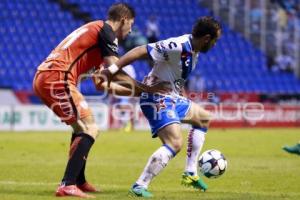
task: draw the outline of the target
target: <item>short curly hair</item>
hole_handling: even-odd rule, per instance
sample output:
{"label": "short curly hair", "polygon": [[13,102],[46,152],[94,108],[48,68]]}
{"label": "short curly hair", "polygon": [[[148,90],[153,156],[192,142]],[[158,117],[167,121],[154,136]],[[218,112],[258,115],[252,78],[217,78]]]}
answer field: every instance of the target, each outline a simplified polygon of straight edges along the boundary
{"label": "short curly hair", "polygon": [[211,35],[212,38],[216,38],[218,35],[218,31],[221,30],[221,26],[219,22],[212,17],[208,16],[204,16],[206,17],[202,17],[198,18],[193,27],[192,32],[193,37],[198,38],[199,38],[208,34]]}

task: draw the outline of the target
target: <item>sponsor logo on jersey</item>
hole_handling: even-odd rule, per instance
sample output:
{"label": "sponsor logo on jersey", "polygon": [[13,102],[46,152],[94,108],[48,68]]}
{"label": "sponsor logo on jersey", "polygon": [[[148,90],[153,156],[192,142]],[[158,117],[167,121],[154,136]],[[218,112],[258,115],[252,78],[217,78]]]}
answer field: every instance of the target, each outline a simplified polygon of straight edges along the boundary
{"label": "sponsor logo on jersey", "polygon": [[107,44],[108,46],[112,51],[117,53],[118,51],[118,44],[117,46],[114,42],[114,44]]}
{"label": "sponsor logo on jersey", "polygon": [[155,44],[155,49],[156,49],[158,53],[162,54],[162,55],[167,62],[169,59],[169,57],[167,53],[166,48],[163,43],[164,42],[158,42],[156,43]]}

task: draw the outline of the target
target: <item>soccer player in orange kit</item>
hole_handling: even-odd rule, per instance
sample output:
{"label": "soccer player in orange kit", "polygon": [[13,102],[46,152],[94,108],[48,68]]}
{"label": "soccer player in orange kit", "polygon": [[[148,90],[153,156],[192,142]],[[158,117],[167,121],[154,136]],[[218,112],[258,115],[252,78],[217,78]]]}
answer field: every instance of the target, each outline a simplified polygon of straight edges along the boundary
{"label": "soccer player in orange kit", "polygon": [[[67,36],[50,54],[43,63],[39,66],[34,79],[33,86],[35,92],[48,107],[64,122],[73,128],[71,143],[69,154],[69,158],[62,181],[56,192],[56,196],[75,196],[85,198],[95,197],[84,192],[97,192],[96,188],[86,181],[85,176],[85,171],[86,161],[89,151],[93,144],[98,134],[98,128],[95,122],[91,111],[83,96],[79,91],[76,86],[83,75],[89,73],[96,74],[99,69],[104,65],[110,65],[118,60],[118,40],[124,39],[131,30],[132,24],[134,23],[135,13],[134,9],[126,3],[116,3],[109,8],[106,21],[99,20],[91,22],[80,27]],[[125,79],[133,88],[111,83],[110,90],[115,90],[116,93],[122,95],[130,95],[132,91],[131,89],[135,89],[134,93],[138,93],[143,91],[154,92],[158,92],[164,88],[163,85],[155,85],[150,87],[137,82],[122,72],[119,80]],[[97,89],[107,89],[107,84],[93,78]]]}

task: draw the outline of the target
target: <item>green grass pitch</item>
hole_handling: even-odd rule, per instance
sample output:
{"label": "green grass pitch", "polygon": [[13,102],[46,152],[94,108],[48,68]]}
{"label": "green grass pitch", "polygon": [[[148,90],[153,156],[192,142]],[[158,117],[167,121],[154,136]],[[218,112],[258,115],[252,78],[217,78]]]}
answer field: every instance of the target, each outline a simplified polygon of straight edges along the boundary
{"label": "green grass pitch", "polygon": [[[186,200],[195,199],[199,200],[214,199],[259,200],[279,200],[300,199],[300,156],[287,154],[281,149],[284,144],[293,144],[300,140],[300,129],[211,129],[206,138],[206,142],[203,150],[212,149],[217,149],[224,153],[228,161],[228,168],[224,175],[218,179],[205,179],[209,186],[208,192],[202,192],[180,186],[180,178],[184,167],[186,144],[179,154],[158,177],[154,179],[149,189],[156,196],[152,199],[177,200]],[[71,133],[60,132],[56,133],[52,132],[18,133],[0,132],[0,200],[32,200],[55,199],[54,192],[63,174],[67,158],[67,152]],[[151,139],[149,132],[123,133],[119,131],[109,131],[109,133],[103,132],[99,137],[90,153],[87,169],[87,176],[88,180],[101,188],[103,192],[96,195],[101,200],[110,199],[121,200],[134,198],[127,196],[128,189],[140,174],[148,158],[160,145],[159,139]]]}

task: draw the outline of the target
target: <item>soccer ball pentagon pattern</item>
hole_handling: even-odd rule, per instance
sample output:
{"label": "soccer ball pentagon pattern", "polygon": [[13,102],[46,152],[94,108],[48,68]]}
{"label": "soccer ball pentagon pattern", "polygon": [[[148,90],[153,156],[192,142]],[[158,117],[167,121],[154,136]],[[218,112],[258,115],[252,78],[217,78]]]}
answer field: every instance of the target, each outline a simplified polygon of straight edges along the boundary
{"label": "soccer ball pentagon pattern", "polygon": [[221,176],[225,171],[227,167],[227,161],[223,154],[220,151],[216,150],[206,150],[200,157],[198,163],[199,167],[199,171],[205,176],[209,178],[217,178]]}

